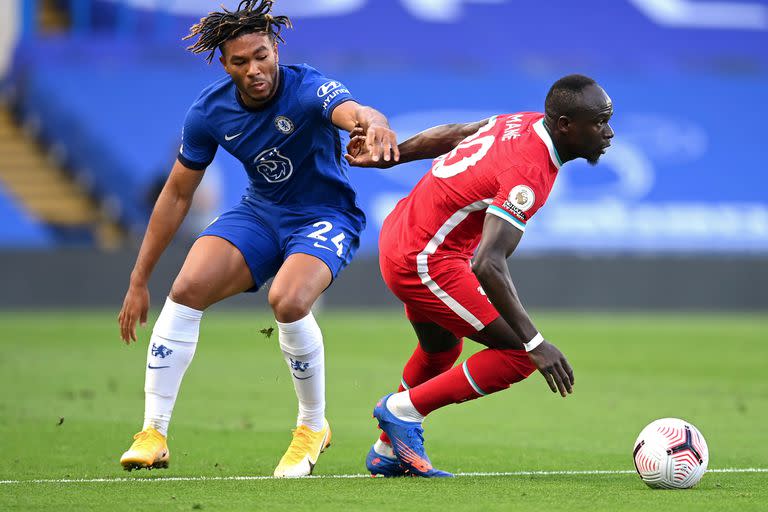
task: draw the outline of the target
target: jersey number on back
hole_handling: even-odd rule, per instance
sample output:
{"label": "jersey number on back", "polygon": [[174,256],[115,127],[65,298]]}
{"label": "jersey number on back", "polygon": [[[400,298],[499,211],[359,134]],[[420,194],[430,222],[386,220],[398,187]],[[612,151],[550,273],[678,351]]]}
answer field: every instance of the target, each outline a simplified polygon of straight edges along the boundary
{"label": "jersey number on back", "polygon": [[[450,178],[465,171],[470,167],[478,163],[488,153],[496,138],[492,135],[484,135],[495,126],[497,118],[494,116],[482,127],[472,135],[465,139],[450,152],[438,158],[435,162],[432,169],[432,174],[440,178]],[[459,160],[453,161],[457,156],[460,151],[464,154]]]}

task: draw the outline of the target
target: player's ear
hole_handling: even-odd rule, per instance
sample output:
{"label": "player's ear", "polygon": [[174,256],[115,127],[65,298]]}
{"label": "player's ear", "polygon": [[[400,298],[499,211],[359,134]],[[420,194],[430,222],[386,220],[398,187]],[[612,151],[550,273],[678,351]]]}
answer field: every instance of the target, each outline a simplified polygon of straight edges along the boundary
{"label": "player's ear", "polygon": [[557,130],[566,133],[569,131],[570,123],[571,125],[571,120],[566,116],[560,116],[558,119],[556,124]]}

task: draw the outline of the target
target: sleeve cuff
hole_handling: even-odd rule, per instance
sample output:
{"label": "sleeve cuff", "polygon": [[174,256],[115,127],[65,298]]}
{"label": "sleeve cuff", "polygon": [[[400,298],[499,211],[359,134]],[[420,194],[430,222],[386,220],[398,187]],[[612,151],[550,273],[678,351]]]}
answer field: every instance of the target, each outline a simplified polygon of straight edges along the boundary
{"label": "sleeve cuff", "polygon": [[524,232],[527,225],[512,215],[501,208],[494,205],[490,205],[487,210],[487,214],[496,216],[505,220],[519,229]]}
{"label": "sleeve cuff", "polygon": [[331,121],[332,114],[335,109],[340,105],[348,101],[355,101],[354,97],[348,96],[337,102],[331,106],[326,109],[324,113],[324,117],[328,120]]}
{"label": "sleeve cuff", "polygon": [[190,160],[183,156],[180,152],[177,157],[178,161],[183,165],[188,168],[194,170],[204,170],[210,165],[211,161],[205,163],[195,162]]}

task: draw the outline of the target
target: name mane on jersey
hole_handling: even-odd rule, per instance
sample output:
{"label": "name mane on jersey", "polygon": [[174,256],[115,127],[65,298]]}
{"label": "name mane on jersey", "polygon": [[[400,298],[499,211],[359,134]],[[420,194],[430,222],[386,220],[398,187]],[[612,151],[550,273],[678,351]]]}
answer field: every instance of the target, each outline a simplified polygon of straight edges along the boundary
{"label": "name mane on jersey", "polygon": [[506,141],[520,137],[520,130],[522,126],[522,114],[516,114],[509,117],[506,122],[502,138],[502,141]]}

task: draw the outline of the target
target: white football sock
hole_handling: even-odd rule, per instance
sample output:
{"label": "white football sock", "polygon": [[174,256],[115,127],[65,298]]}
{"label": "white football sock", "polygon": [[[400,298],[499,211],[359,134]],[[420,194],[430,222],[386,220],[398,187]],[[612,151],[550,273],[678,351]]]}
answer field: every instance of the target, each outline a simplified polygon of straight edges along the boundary
{"label": "white football sock", "polygon": [[325,382],[323,338],[319,327],[311,311],[307,316],[294,322],[286,323],[277,322],[279,335],[279,342],[292,377],[298,401],[298,409],[297,426],[305,425],[316,432],[322,430],[325,410]]}
{"label": "white football sock", "polygon": [[143,430],[151,426],[166,436],[169,423],[182,379],[194,355],[198,339],[200,322],[203,312],[178,304],[168,298],[154,326],[148,349],[145,383],[145,416]]}
{"label": "white football sock", "polygon": [[425,417],[416,410],[410,398],[408,390],[396,393],[389,397],[386,403],[387,409],[399,419],[405,421],[422,423]]}
{"label": "white football sock", "polygon": [[380,439],[377,439],[373,446],[374,451],[378,454],[392,459],[396,458],[391,444],[385,443]]}

